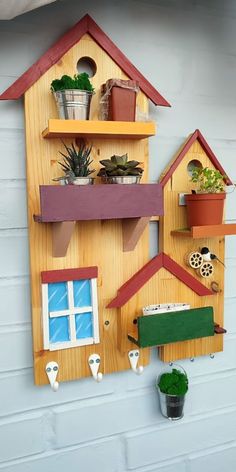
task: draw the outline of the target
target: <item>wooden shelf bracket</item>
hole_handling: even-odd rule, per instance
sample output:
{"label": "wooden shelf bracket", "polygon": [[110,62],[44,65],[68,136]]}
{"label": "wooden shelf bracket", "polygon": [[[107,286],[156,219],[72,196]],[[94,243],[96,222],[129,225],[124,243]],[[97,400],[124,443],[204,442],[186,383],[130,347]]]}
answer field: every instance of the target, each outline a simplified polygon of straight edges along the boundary
{"label": "wooden shelf bracket", "polygon": [[56,222],[52,223],[52,251],[53,257],[65,257],[72,235],[76,221],[66,221],[64,222]]}
{"label": "wooden shelf bracket", "polygon": [[123,245],[123,251],[126,252],[134,250],[142,234],[149,222],[150,218],[151,217],[144,217],[140,218],[134,218],[126,219],[122,220]]}

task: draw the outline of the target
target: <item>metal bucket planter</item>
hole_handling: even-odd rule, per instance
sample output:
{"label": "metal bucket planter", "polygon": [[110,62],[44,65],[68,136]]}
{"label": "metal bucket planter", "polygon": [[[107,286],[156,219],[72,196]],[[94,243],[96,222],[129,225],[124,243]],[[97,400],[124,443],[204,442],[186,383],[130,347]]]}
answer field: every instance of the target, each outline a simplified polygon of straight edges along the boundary
{"label": "metal bucket planter", "polygon": [[183,418],[184,414],[184,409],[185,399],[187,392],[183,395],[173,395],[161,392],[159,385],[159,381],[162,375],[169,372],[171,373],[173,368],[175,368],[183,373],[187,376],[185,369],[181,366],[177,364],[170,363],[168,367],[163,370],[157,378],[156,385],[158,391],[160,403],[160,407],[162,415],[170,420],[175,421]]}
{"label": "metal bucket planter", "polygon": [[85,120],[89,120],[90,106],[93,92],[75,89],[69,90],[63,90],[54,92],[54,96],[55,98],[60,119]]}
{"label": "metal bucket planter", "polygon": [[158,387],[160,402],[160,406],[162,415],[170,420],[174,420],[173,421],[181,419],[184,415],[183,410],[184,409],[185,397],[186,395],[181,396],[173,395],[166,394],[161,392],[159,388]]}
{"label": "metal bucket planter", "polygon": [[95,179],[91,177],[77,177],[71,182],[69,182],[73,185],[78,185],[82,186],[87,185],[93,185]]}
{"label": "metal bucket planter", "polygon": [[131,176],[108,176],[103,178],[103,180],[105,183],[112,184],[136,184],[140,183],[141,176],[133,176],[129,175]]}

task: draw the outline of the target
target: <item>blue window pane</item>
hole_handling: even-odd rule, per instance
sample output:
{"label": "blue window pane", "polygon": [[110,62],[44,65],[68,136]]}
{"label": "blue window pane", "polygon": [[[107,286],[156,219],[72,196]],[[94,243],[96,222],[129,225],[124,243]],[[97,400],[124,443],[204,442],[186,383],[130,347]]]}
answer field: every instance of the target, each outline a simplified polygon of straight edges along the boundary
{"label": "blue window pane", "polygon": [[63,316],[61,317],[49,318],[49,333],[50,343],[64,342],[70,340],[69,333],[69,329],[68,316]]}
{"label": "blue window pane", "polygon": [[75,280],[77,281],[73,281],[74,301],[74,306],[76,307],[80,307],[91,306],[91,281],[89,280]]}
{"label": "blue window pane", "polygon": [[68,302],[67,283],[65,282],[61,282],[57,283],[52,283],[48,285],[48,301],[49,311],[51,312],[55,311],[59,311],[68,309]]}
{"label": "blue window pane", "polygon": [[86,313],[80,314],[75,315],[76,327],[76,338],[79,339],[88,338],[93,336],[92,316],[92,315],[91,311],[90,313]]}

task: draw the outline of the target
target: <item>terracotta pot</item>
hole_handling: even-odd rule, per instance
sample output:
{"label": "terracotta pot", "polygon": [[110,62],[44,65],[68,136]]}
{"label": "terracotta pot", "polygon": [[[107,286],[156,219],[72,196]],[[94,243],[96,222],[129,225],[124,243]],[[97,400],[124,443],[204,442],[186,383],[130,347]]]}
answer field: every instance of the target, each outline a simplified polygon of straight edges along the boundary
{"label": "terracotta pot", "polygon": [[187,219],[188,227],[196,226],[215,225],[222,224],[223,219],[224,205],[224,201],[226,197],[226,193],[221,193],[209,194],[194,194],[186,195],[185,198],[187,209]]}
{"label": "terracotta pot", "polygon": [[111,90],[111,94],[109,97],[108,120],[115,121],[135,121],[136,103],[136,92],[132,90],[113,86]]}

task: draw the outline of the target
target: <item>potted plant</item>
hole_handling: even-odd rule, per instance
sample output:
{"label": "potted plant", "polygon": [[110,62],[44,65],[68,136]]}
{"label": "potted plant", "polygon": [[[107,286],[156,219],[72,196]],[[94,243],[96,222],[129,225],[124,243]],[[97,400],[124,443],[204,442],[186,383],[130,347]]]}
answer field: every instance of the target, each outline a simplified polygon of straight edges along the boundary
{"label": "potted plant", "polygon": [[225,190],[225,176],[221,174],[219,170],[200,167],[195,167],[192,172],[191,181],[196,184],[196,189],[192,191],[192,194],[186,195],[185,198],[187,210],[187,219],[189,227],[195,226],[212,225],[217,225],[222,224],[224,207],[224,202],[226,195]]}
{"label": "potted plant", "polygon": [[139,183],[143,172],[143,168],[139,167],[140,162],[134,160],[128,161],[128,154],[121,155],[123,156],[114,155],[109,159],[101,160],[100,162],[103,166],[99,171],[98,176],[102,177],[102,178],[106,183],[125,184],[135,184]]}
{"label": "potted plant", "polygon": [[187,374],[181,366],[182,372],[179,369],[173,368],[171,372],[165,372],[160,375],[157,382],[157,388],[159,393],[161,412],[163,416],[171,420],[177,420],[182,418],[184,414],[183,413],[184,404],[185,400],[185,396],[188,390],[188,381]]}
{"label": "potted plant", "polygon": [[81,140],[78,145],[78,149],[77,150],[72,142],[69,148],[64,142],[63,144],[68,154],[60,153],[64,158],[62,162],[58,162],[62,168],[65,174],[64,176],[54,179],[54,180],[58,181],[62,181],[63,184],[84,185],[93,184],[95,179],[89,176],[95,171],[90,169],[90,166],[93,161],[90,157],[92,146],[86,146],[85,141]]}
{"label": "potted plant", "polygon": [[51,82],[51,89],[54,95],[56,102],[59,115],[60,119],[67,119],[88,120],[89,118],[91,99],[94,92],[94,89],[89,79],[88,74],[84,72],[80,74],[74,75],[73,78],[67,75],[63,75],[60,79],[56,79]]}

